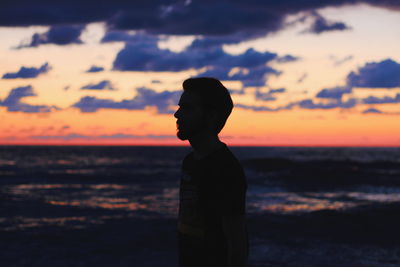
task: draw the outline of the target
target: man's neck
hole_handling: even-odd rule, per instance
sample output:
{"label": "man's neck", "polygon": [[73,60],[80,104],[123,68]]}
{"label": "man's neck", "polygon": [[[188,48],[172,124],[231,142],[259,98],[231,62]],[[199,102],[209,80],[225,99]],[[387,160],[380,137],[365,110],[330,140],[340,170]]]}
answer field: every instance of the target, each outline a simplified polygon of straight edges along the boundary
{"label": "man's neck", "polygon": [[194,155],[196,159],[200,159],[205,157],[210,154],[218,148],[222,143],[219,139],[217,134],[213,134],[205,132],[200,134],[199,134],[189,139],[190,144],[192,147],[194,151]]}

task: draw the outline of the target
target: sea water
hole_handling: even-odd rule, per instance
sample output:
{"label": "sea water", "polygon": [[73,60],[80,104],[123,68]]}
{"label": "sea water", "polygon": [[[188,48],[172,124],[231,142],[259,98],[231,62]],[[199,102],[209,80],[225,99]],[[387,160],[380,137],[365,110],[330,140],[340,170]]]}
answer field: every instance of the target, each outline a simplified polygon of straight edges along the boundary
{"label": "sea water", "polygon": [[[173,253],[173,234],[164,236],[165,240],[161,242],[163,234],[174,230],[178,209],[180,170],[183,157],[191,151],[190,147],[120,146],[0,146],[0,231],[9,242],[2,248],[10,263],[17,262],[16,266],[26,264],[53,265],[61,262],[76,265],[79,261],[58,250],[51,256],[32,252],[32,248],[39,247],[43,250],[51,250],[55,245],[51,241],[55,233],[71,240],[61,246],[75,256],[88,248],[76,248],[74,235],[79,240],[91,231],[95,237],[86,237],[95,251],[103,249],[104,244],[125,242],[129,236],[130,244],[138,244],[134,252],[121,253],[125,248],[117,248],[109,255],[97,254],[82,256],[81,264],[114,265],[115,257],[109,256],[118,254],[121,261],[119,266],[128,266],[133,260],[141,261],[141,266],[159,266],[170,261],[170,266],[176,266],[176,258]],[[248,186],[246,204],[248,218],[278,218],[283,222],[318,212],[325,211],[353,211],[360,207],[400,203],[400,148],[312,147],[230,147],[242,163],[246,174]],[[311,251],[325,251],[315,266],[329,262],[330,249],[335,245],[325,243],[316,248],[294,254],[292,244],[283,247],[269,237],[265,239],[253,233],[252,243],[251,266],[276,266],[280,264],[290,267],[291,257],[310,254],[308,259],[302,259],[303,263],[313,265],[309,261],[317,259]],[[253,219],[253,232],[258,233],[269,231],[262,226],[261,219]],[[372,259],[365,262],[358,260],[356,264],[374,264],[379,261],[381,266],[387,266],[379,260]],[[27,241],[25,235],[38,235],[42,236],[32,244]],[[103,233],[109,226],[115,233]],[[97,240],[104,234],[111,240]],[[363,248],[361,254],[370,255],[367,248]],[[342,255],[352,254],[351,250],[345,250]],[[29,254],[28,258],[20,257],[24,252]],[[61,231],[74,231],[63,236]],[[30,247],[19,246],[27,242]],[[383,251],[377,258],[388,251]]]}

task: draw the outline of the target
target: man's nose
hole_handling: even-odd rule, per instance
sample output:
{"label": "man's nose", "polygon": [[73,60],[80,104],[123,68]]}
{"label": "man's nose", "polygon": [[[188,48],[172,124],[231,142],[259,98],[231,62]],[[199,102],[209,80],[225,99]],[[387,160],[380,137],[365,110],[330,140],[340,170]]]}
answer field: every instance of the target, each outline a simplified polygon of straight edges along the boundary
{"label": "man's nose", "polygon": [[174,113],[174,117],[177,118],[178,118],[178,115],[179,109]]}

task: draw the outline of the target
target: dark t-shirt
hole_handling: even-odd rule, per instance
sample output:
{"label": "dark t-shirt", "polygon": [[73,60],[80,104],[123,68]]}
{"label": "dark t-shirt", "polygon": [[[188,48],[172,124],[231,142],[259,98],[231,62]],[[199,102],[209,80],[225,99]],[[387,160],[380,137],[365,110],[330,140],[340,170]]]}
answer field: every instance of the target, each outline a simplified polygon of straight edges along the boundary
{"label": "dark t-shirt", "polygon": [[[179,250],[180,262],[180,267],[207,266],[216,266],[221,267],[226,266],[227,254],[228,250],[226,238],[223,232],[222,223],[222,215],[239,216],[245,216],[247,183],[242,167],[236,158],[223,142],[218,149],[204,158],[195,160],[193,152],[190,153],[184,158],[182,166],[182,175],[180,183],[180,199],[178,223]],[[247,250],[248,248],[248,237],[247,239]]]}

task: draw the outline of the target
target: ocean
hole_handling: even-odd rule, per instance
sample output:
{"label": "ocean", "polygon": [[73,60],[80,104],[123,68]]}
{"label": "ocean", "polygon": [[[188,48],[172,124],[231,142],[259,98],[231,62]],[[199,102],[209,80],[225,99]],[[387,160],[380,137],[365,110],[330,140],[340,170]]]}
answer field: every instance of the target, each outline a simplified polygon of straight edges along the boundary
{"label": "ocean", "polygon": [[[191,147],[113,146],[0,146],[0,266],[177,266],[176,233],[176,223],[178,207],[180,167],[183,157],[191,151]],[[400,266],[400,148],[314,147],[230,147],[243,165],[248,182],[247,201],[247,219],[250,238],[250,253],[249,266]]]}

